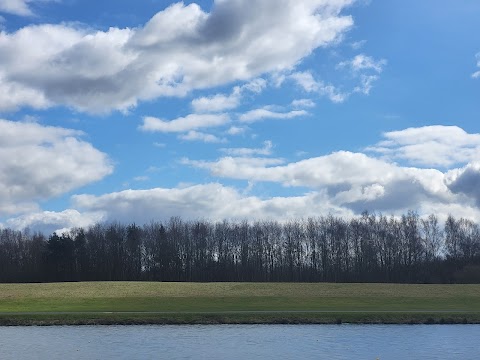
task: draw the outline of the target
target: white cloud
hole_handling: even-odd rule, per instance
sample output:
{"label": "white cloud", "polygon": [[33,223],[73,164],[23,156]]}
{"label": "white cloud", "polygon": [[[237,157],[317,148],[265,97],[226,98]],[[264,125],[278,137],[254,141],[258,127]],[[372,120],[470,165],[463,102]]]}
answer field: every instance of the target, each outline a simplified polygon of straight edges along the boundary
{"label": "white cloud", "polygon": [[67,232],[71,229],[77,227],[87,227],[106,220],[105,218],[105,214],[101,212],[79,212],[78,210],[68,209],[61,212],[46,211],[40,212],[35,212],[7,220],[4,226],[9,228],[21,230],[28,228],[34,231],[40,231],[47,235],[56,232],[60,234]]}
{"label": "white cloud", "polygon": [[0,99],[0,111],[5,110],[14,110],[22,106],[30,106],[39,109],[46,109],[53,104],[45,97],[45,95],[35,90],[17,83],[7,82],[2,78],[2,72],[0,69],[0,93],[3,95]]}
{"label": "white cloud", "polygon": [[343,68],[348,67],[351,71],[354,77],[359,84],[351,90],[347,92],[342,92],[333,85],[322,82],[324,81],[316,80],[311,72],[307,71],[301,72],[294,72],[287,77],[292,80],[308,93],[316,93],[321,96],[325,96],[331,101],[335,103],[340,103],[344,101],[353,93],[358,93],[369,94],[374,82],[380,78],[377,74],[382,72],[386,62],[385,60],[376,61],[372,58],[364,55],[359,55],[349,61],[339,63],[336,68]]}
{"label": "white cloud", "polygon": [[249,111],[239,116],[239,121],[246,123],[251,123],[267,119],[290,119],[294,118],[308,115],[308,112],[304,110],[295,110],[288,112],[278,112],[270,110],[266,108],[260,108],[262,109],[257,109]]}
{"label": "white cloud", "polygon": [[139,79],[126,77],[126,72],[138,55],[130,51],[125,51],[125,46],[132,33],[129,29],[121,30],[112,28],[107,32],[92,33],[63,25],[31,25],[23,28],[12,34],[0,33],[0,89],[7,91],[0,101],[0,110],[12,110],[26,105],[36,108],[46,108],[56,104],[63,104],[83,111],[100,112],[113,108],[124,110],[136,104],[136,99],[140,96],[139,91],[148,91],[149,83],[144,83],[140,89]]}
{"label": "white cloud", "polygon": [[161,171],[162,168],[155,166],[150,166],[146,171],[150,173],[155,173]]}
{"label": "white cloud", "polygon": [[480,207],[480,163],[478,160],[468,164],[464,167],[459,169],[454,169],[450,171],[446,174],[446,183],[450,190],[455,193],[459,194],[463,194],[469,198],[475,200],[476,204]]}
{"label": "white cloud", "polygon": [[96,149],[90,143],[80,140],[81,132],[74,130],[56,127],[43,126],[36,123],[28,123],[14,122],[0,119],[0,214],[12,214],[34,209],[36,206],[35,201],[54,197],[98,180],[111,173],[113,169],[107,156]]}
{"label": "white cloud", "polygon": [[228,95],[218,94],[208,97],[203,97],[197,98],[192,101],[192,106],[195,112],[199,113],[210,112],[221,112],[221,111],[234,109],[240,105],[241,97],[236,87],[232,93],[233,94]]}
{"label": "white cloud", "polygon": [[57,2],[60,0],[0,0],[0,12],[2,12],[22,16],[33,16],[34,14],[29,4],[37,2]]}
{"label": "white cloud", "polygon": [[246,132],[247,128],[245,127],[232,126],[227,130],[227,134],[231,135],[233,136],[242,134]]}
{"label": "white cloud", "polygon": [[271,141],[265,141],[263,144],[265,145],[261,148],[223,148],[219,150],[231,156],[253,156],[258,155],[267,156],[272,154],[273,144]]}
{"label": "white cloud", "polygon": [[359,41],[353,42],[349,45],[355,50],[358,50],[364,46],[367,42],[367,40],[361,40]]}
{"label": "white cloud", "polygon": [[308,153],[308,152],[302,150],[298,150],[295,152],[295,156],[298,157],[304,157],[309,154]]}
{"label": "white cloud", "polygon": [[180,216],[184,219],[208,219],[212,220],[235,219],[272,219],[280,221],[330,214],[341,216],[347,218],[360,213],[364,210],[380,211],[386,214],[400,215],[413,208],[423,215],[435,213],[443,220],[451,213],[468,218],[479,218],[480,210],[470,204],[458,201],[455,197],[446,200],[428,193],[419,184],[409,180],[393,182],[389,185],[373,184],[346,188],[342,188],[342,184],[337,184],[337,188],[333,187],[306,192],[305,195],[276,197],[266,199],[240,192],[233,188],[216,183],[180,186],[176,188],[157,188],[145,190],[129,190],[97,196],[87,195],[77,195],[72,198],[73,204],[77,210],[67,210],[61,213],[43,212],[8,220],[5,224],[12,228],[20,228],[29,227],[33,230],[42,230],[48,233],[56,229],[66,229],[78,226],[87,226],[100,221],[117,221],[142,224],[155,220],[166,220],[173,216]]}
{"label": "white cloud", "polygon": [[[362,159],[365,163],[362,170],[370,173],[357,181],[354,176],[336,181],[331,167],[324,170],[331,173],[318,178],[327,184],[299,196],[283,196],[263,199],[217,183],[180,186],[176,188],[157,188],[145,190],[130,190],[98,196],[88,195],[77,195],[72,197],[72,201],[79,214],[86,214],[78,217],[84,223],[102,221],[119,221],[127,223],[135,222],[141,224],[154,220],[164,220],[174,216],[180,216],[185,219],[196,219],[200,218],[213,220],[232,219],[274,219],[280,221],[311,216],[330,214],[348,217],[366,210],[383,212],[387,214],[400,215],[413,208],[421,214],[435,213],[443,218],[458,207],[468,217],[480,214],[479,210],[467,203],[460,207],[456,197],[448,192],[446,186],[439,194],[429,190],[425,181],[442,184],[443,174],[428,170],[423,174],[408,173],[408,169],[395,169],[394,165],[376,163],[372,160]],[[79,225],[68,216],[63,223],[52,222],[53,214],[38,213],[32,218],[26,217],[8,220],[7,225],[11,227],[29,226],[33,229],[39,224],[44,227],[51,222],[50,228],[66,228]],[[237,158],[236,161],[257,170],[266,167],[280,163],[279,159],[265,159]],[[300,178],[305,170],[294,165],[291,175],[281,175],[279,179],[288,181],[294,176]],[[396,177],[382,179],[377,172],[382,169],[382,165],[395,173]],[[343,154],[347,159],[350,155],[354,161],[342,160],[350,165],[363,156],[356,154]],[[258,179],[254,173],[247,174],[242,168],[245,177]],[[340,157],[332,154],[332,163]],[[369,167],[372,163],[378,167],[373,169]],[[249,185],[255,182],[250,180]],[[293,166],[289,164],[282,167]]]}
{"label": "white cloud", "polygon": [[291,106],[295,108],[312,108],[316,106],[316,104],[313,100],[309,99],[298,99],[292,101]]}
{"label": "white cloud", "polygon": [[363,154],[346,152],[338,152],[329,155],[308,159],[285,165],[278,165],[279,161],[275,159],[263,158],[224,157],[212,162],[195,162],[190,164],[210,170],[213,175],[222,177],[258,181],[265,181],[278,182],[288,186],[307,186],[313,188],[320,188],[324,186],[342,183],[353,184],[359,184],[379,182],[385,183],[395,178],[398,174],[396,166],[377,159],[371,158]]}
{"label": "white cloud", "polygon": [[216,183],[200,185],[194,185],[169,189],[161,188],[146,190],[130,190],[98,196],[82,195],[76,196],[72,199],[76,206],[88,212],[100,212],[106,219],[126,222],[147,223],[152,220],[164,220],[174,216],[180,216],[184,219],[194,219],[205,218],[213,220],[232,219],[266,219],[285,220],[328,213],[344,215],[352,215],[351,211],[332,204],[324,193],[311,193],[296,197],[275,197],[268,199],[261,199],[255,196],[245,196],[233,188]]}
{"label": "white cloud", "polygon": [[34,15],[30,9],[27,4],[26,0],[4,0],[0,1],[0,12],[4,12],[13,14],[17,15],[28,16]]}
{"label": "white cloud", "polygon": [[349,94],[341,92],[332,85],[330,84],[325,84],[324,82],[315,80],[313,76],[310,72],[306,71],[307,72],[295,72],[288,77],[295,82],[307,92],[312,93],[316,93],[321,96],[325,96],[331,101],[335,103],[340,103],[346,100]]}
{"label": "white cloud", "polygon": [[249,92],[256,94],[260,94],[267,86],[267,82],[266,80],[261,78],[257,78],[247,83],[240,87],[239,88],[242,94],[243,94],[248,91]]}
{"label": "white cloud", "polygon": [[320,83],[315,80],[313,76],[310,72],[297,72],[290,75],[291,80],[292,79],[307,92],[317,92],[321,86]]}
{"label": "white cloud", "polygon": [[185,134],[179,135],[179,138],[183,140],[190,141],[200,141],[206,143],[222,143],[227,141],[212,134],[210,134],[194,131],[192,130]]}
{"label": "white cloud", "polygon": [[359,54],[352,59],[347,61],[341,62],[337,65],[337,68],[347,68],[351,71],[355,78],[358,78],[360,84],[354,87],[353,92],[357,93],[361,93],[365,95],[369,95],[374,83],[380,78],[378,74],[382,73],[387,63],[386,59],[376,60],[372,57],[363,54]]}
{"label": "white cloud", "polygon": [[236,86],[230,95],[218,94],[208,97],[203,97],[197,98],[192,101],[192,106],[195,112],[219,112],[233,109],[239,106],[244,95],[248,91],[257,94],[263,91],[266,86],[266,80],[259,78],[261,79],[256,79],[242,86]]}
{"label": "white cloud", "polygon": [[350,68],[353,72],[359,72],[367,70],[371,70],[377,73],[381,73],[388,62],[384,59],[382,59],[377,61],[372,57],[362,54],[360,54],[355,56],[352,60],[339,63],[337,67],[343,68],[341,67],[346,67]]}
{"label": "white cloud", "polygon": [[[480,78],[480,70],[478,71],[477,71],[472,74],[472,78],[476,79],[479,78]],[[477,63],[477,67],[479,67],[480,69],[480,53],[477,53],[476,55]]]}
{"label": "white cloud", "polygon": [[369,95],[371,90],[373,86],[373,83],[377,81],[380,78],[376,75],[362,75],[364,74],[360,75],[360,85],[359,85],[354,88],[354,92],[361,93],[365,95]]}
{"label": "white cloud", "polygon": [[369,157],[364,154],[346,152],[342,151],[319,157],[311,158],[286,164],[280,159],[243,157],[223,157],[216,161],[201,161],[183,160],[184,164],[208,170],[212,176],[256,182],[274,182],[290,187],[306,187],[315,192],[325,192],[329,197],[331,203],[358,213],[366,210],[398,213],[418,208],[424,204],[454,202],[458,200],[455,194],[451,192],[445,183],[445,174],[437,170],[402,167],[382,160]]}
{"label": "white cloud", "polygon": [[353,25],[352,17],[340,13],[355,0],[312,0],[300,2],[296,0],[260,0],[253,2],[241,0],[216,0],[211,13],[206,13],[196,4],[177,3],[156,14],[144,26],[133,29],[111,28],[107,31],[96,31],[69,25],[30,25],[12,33],[0,32],[0,88],[5,95],[0,99],[0,110],[10,110],[25,106],[40,108],[62,105],[89,112],[107,112],[115,109],[125,111],[142,101],[165,96],[185,96],[190,90],[210,88],[236,81],[248,81],[262,74],[291,70],[306,56],[319,47],[324,47],[338,42]]}
{"label": "white cloud", "polygon": [[[235,168],[251,169],[252,168],[260,168],[284,164],[284,159],[261,157],[263,158],[243,156],[237,157],[229,157],[223,158],[218,161],[216,162],[211,162],[200,160],[193,160],[185,158],[180,161],[184,165],[194,166],[195,167],[210,170],[214,176],[229,177],[237,179],[245,179],[249,178],[245,172],[236,177],[227,175],[234,172]],[[228,160],[232,160],[229,164]],[[222,162],[223,159],[227,161]],[[229,166],[230,163],[233,166]],[[265,181],[270,181],[266,179]]]}
{"label": "white cloud", "polygon": [[181,117],[174,120],[168,121],[152,117],[146,117],[143,119],[143,123],[140,127],[141,130],[149,132],[161,132],[165,133],[180,132],[185,132],[202,128],[214,127],[223,125],[229,122],[229,116],[225,114],[190,114],[185,117]]}
{"label": "white cloud", "polygon": [[438,125],[415,128],[410,128],[403,130],[384,133],[385,140],[378,143],[374,146],[366,149],[383,155],[389,158],[407,160],[413,164],[427,166],[441,166],[446,167],[458,164],[463,164],[477,160],[480,156],[480,134],[469,134],[462,129],[456,126],[445,126]]}

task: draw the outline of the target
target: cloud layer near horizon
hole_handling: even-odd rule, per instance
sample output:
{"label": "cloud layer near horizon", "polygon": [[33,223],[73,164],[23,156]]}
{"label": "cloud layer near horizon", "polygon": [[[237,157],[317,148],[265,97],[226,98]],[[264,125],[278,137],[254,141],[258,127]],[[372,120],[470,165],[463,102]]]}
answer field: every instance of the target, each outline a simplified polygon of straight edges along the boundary
{"label": "cloud layer near horizon", "polygon": [[[396,164],[385,158],[372,157],[366,154],[342,151],[289,163],[271,156],[273,147],[272,142],[266,142],[264,148],[222,148],[221,151],[231,155],[212,161],[183,159],[181,164],[206,170],[216,178],[243,180],[247,182],[245,190],[215,182],[170,188],[157,188],[141,190],[129,190],[96,196],[87,194],[75,195],[71,198],[72,208],[62,213],[36,212],[7,220],[6,225],[19,228],[27,226],[51,230],[68,228],[72,223],[70,216],[81,224],[91,224],[97,221],[118,221],[144,223],[153,220],[162,220],[178,215],[187,219],[204,218],[219,220],[227,218],[242,219],[268,218],[280,220],[320,215],[328,213],[348,217],[366,210],[382,212],[386,214],[400,215],[411,209],[418,209],[421,215],[436,213],[442,220],[450,213],[470,218],[480,215],[480,194],[478,190],[480,182],[480,164],[467,156],[461,161],[455,161],[455,167],[445,171]],[[413,128],[383,134],[389,146],[399,146],[401,155],[404,144],[414,145],[414,138],[421,144],[427,139],[434,139],[442,144],[451,139],[450,146],[458,152],[463,153],[477,143],[479,134],[469,134],[457,127],[429,126],[431,127]],[[302,195],[263,198],[248,194],[248,187],[256,183],[276,183],[283,186],[305,189]],[[429,162],[451,164],[450,151],[439,152],[432,161],[427,150],[424,155]],[[413,162],[418,161],[418,154],[413,157],[403,157]],[[459,135],[452,138],[451,133]]]}

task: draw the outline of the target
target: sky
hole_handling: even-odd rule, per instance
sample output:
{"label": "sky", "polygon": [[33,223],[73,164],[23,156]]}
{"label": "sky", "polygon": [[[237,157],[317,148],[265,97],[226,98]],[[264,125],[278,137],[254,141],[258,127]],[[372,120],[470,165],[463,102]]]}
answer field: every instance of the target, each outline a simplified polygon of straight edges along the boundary
{"label": "sky", "polygon": [[48,232],[112,221],[142,224],[178,216],[186,219],[285,220],[332,214],[348,218],[366,211],[397,216],[412,210],[423,216],[434,213],[444,220],[449,214],[480,221],[480,134],[478,124],[480,109],[480,1],[465,0],[255,0],[205,0],[176,2],[164,0],[0,0],[0,227]]}

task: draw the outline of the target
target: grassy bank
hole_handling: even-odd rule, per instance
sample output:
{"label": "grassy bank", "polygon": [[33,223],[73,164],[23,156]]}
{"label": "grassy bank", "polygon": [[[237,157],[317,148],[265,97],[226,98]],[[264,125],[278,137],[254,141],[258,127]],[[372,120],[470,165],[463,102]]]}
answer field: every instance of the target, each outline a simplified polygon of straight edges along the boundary
{"label": "grassy bank", "polygon": [[161,283],[139,282],[93,282],[89,283],[22,284],[0,284],[0,324],[6,325],[51,324],[152,324],[283,323],[480,323],[480,285],[416,285],[394,284],[254,283]]}

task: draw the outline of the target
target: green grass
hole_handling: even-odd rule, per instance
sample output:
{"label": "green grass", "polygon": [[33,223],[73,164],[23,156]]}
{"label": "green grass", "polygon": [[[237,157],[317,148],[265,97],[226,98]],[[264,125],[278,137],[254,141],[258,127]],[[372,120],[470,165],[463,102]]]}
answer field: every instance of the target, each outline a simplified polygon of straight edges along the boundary
{"label": "green grass", "polygon": [[378,323],[449,323],[480,322],[480,285],[416,285],[394,284],[264,283],[175,283],[131,282],[91,282],[87,283],[16,284],[0,284],[0,324],[55,323],[199,323],[329,323],[347,322]]}

